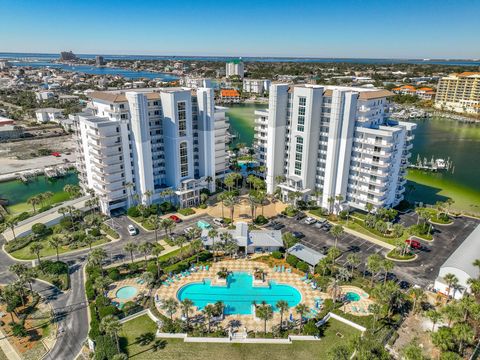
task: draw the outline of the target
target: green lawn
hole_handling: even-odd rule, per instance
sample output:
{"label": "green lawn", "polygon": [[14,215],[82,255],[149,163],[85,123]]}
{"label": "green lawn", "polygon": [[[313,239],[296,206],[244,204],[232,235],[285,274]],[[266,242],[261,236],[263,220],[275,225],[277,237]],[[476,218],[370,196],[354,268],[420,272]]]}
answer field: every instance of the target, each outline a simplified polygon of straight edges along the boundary
{"label": "green lawn", "polygon": [[342,220],[337,222],[345,227],[366,235],[367,235],[378,240],[385,242],[392,245],[395,245],[400,239],[404,241],[408,238],[408,233],[409,232],[405,231],[401,238],[389,238],[378,235],[370,231],[366,228],[352,221],[349,221],[347,226],[346,221]]}
{"label": "green lawn", "polygon": [[[32,205],[31,205],[26,202],[21,202],[23,203],[18,203],[14,205],[8,206],[8,209],[11,214],[18,214],[24,212],[28,212],[33,211],[33,209]],[[63,191],[59,191],[61,192],[54,193],[54,195],[47,201],[45,201],[45,206],[48,205],[52,205],[69,200],[71,200],[69,194]],[[40,205],[36,205],[37,210],[42,206]]]}
{"label": "green lawn", "polygon": [[[31,245],[35,242],[31,242],[31,243],[24,247],[9,254],[17,259],[24,260],[32,260],[38,257],[30,252]],[[51,247],[48,242],[48,237],[39,242],[44,246],[40,253],[40,257],[55,256],[56,252],[55,248]],[[89,248],[87,246],[79,247],[75,249],[71,249],[67,246],[59,247],[59,254],[61,254],[76,250]],[[105,237],[101,237],[101,238],[92,244],[92,246],[100,245],[109,242]]]}
{"label": "green lawn", "polygon": [[[156,352],[152,351],[150,345],[142,346],[136,343],[135,338],[144,333],[149,332],[155,333],[156,327],[147,314],[125,323],[121,333],[122,347],[128,354],[130,358],[140,360],[168,359],[170,360],[185,359],[206,360],[217,359],[240,360],[260,360],[264,359],[281,360],[324,359],[327,353],[332,347],[346,342],[361,333],[351,327],[332,319],[328,322],[325,334],[321,341],[297,341],[290,345],[246,344],[191,343],[185,343],[180,339],[167,339],[165,348]],[[336,335],[338,333],[342,334],[343,338]]]}

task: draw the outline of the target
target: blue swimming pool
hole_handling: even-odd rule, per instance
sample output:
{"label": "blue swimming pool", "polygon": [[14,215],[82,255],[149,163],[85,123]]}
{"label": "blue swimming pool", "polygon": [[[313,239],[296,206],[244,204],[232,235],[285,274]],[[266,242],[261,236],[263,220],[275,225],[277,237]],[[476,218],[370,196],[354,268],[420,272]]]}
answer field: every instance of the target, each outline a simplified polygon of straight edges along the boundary
{"label": "blue swimming pool", "polygon": [[287,301],[291,307],[296,306],[301,300],[301,294],[297,289],[291,286],[282,284],[278,284],[274,281],[270,281],[270,285],[265,287],[253,287],[253,276],[244,272],[235,272],[228,276],[227,286],[211,286],[211,281],[207,278],[201,283],[194,283],[186,285],[178,291],[177,296],[180,301],[187,298],[193,301],[199,309],[203,309],[205,305],[214,303],[221,300],[225,306],[225,314],[251,314],[251,306],[253,301],[260,303],[263,301],[272,306],[276,312],[275,304],[280,300]]}
{"label": "blue swimming pool", "polygon": [[137,291],[137,290],[135,287],[131,286],[125,286],[121,288],[116,292],[116,297],[119,299],[127,299],[131,298],[136,295]]}
{"label": "blue swimming pool", "polygon": [[359,301],[361,297],[360,296],[360,295],[354,292],[347,292],[345,297],[347,301],[354,302]]}

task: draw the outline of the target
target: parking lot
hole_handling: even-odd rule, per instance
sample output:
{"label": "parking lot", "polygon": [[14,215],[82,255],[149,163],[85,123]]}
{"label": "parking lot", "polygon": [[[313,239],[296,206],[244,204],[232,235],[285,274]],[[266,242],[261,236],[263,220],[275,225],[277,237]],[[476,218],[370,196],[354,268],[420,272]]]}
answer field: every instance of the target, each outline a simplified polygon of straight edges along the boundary
{"label": "parking lot", "polygon": [[[407,281],[411,284],[425,286],[433,282],[437,275],[440,267],[444,262],[480,222],[479,220],[462,217],[455,219],[454,225],[446,226],[435,226],[434,241],[430,242],[422,241],[423,249],[418,251],[418,257],[415,261],[403,263],[395,262],[395,267],[392,273],[400,280]],[[285,225],[281,232],[294,231],[302,232],[305,236],[299,241],[307,246],[322,253],[325,247],[333,247],[335,241],[333,236],[327,231],[319,229],[312,225],[308,225],[302,220],[291,218],[280,217],[274,220]],[[360,270],[364,270],[367,257],[375,253],[386,255],[387,249],[369,241],[350,234],[345,233],[338,240],[337,246],[342,253],[337,263],[344,264],[349,253],[357,253],[361,260]],[[400,216],[399,222],[408,226],[417,223],[416,213],[412,213]]]}

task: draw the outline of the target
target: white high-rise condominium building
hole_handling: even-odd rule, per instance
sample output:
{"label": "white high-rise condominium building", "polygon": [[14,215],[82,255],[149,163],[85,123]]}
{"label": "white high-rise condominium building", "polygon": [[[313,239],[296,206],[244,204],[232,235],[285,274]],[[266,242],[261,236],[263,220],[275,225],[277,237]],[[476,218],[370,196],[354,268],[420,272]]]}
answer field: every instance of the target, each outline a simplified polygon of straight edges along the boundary
{"label": "white high-rise condominium building", "polygon": [[201,188],[208,188],[215,191],[215,179],[224,175],[226,167],[225,139],[227,126],[224,108],[216,108],[214,104],[214,90],[207,88],[201,88],[194,90],[187,88],[152,88],[133,91],[92,92],[89,106],[93,111],[72,116],[75,121],[75,137],[77,144],[77,166],[81,183],[84,188],[93,189],[99,196],[102,212],[109,213],[114,209],[130,207],[138,199],[144,203],[158,202],[172,200],[182,207],[192,206],[199,203]]}
{"label": "white high-rise condominium building", "polygon": [[237,60],[232,60],[227,62],[226,65],[226,77],[237,76],[243,79],[244,75],[244,63],[239,59],[235,59]]}
{"label": "white high-rise condominium building", "polygon": [[270,88],[269,106],[267,110],[256,111],[255,130],[255,146],[260,164],[266,166],[267,191],[272,194],[278,187],[281,191],[283,200],[290,201],[289,194],[293,192],[305,200],[315,200],[324,208],[336,212],[348,206],[364,210],[368,202],[376,208],[396,206],[403,198],[406,170],[411,149],[415,124],[388,120],[386,110],[390,91],[378,89],[332,86],[273,84]]}
{"label": "white high-rise condominium building", "polygon": [[266,93],[268,93],[271,82],[270,80],[266,79],[244,79],[243,82],[243,92],[248,93],[252,93],[256,94],[263,95]]}

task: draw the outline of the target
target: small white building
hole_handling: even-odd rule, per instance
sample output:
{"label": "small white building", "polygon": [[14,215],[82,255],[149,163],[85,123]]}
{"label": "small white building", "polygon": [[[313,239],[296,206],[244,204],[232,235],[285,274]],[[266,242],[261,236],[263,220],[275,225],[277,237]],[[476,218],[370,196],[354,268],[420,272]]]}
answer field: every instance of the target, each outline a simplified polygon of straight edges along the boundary
{"label": "small white building", "polygon": [[244,79],[243,82],[243,91],[246,93],[250,93],[254,94],[263,95],[269,92],[269,88],[271,83],[271,81],[267,79]]}
{"label": "small white building", "polygon": [[204,88],[211,88],[213,87],[211,79],[205,78],[184,77],[181,80],[181,84],[186,87],[193,88],[191,89]]}
{"label": "small white building", "polygon": [[[244,222],[237,222],[235,230],[218,229],[219,236],[215,239],[215,243],[223,240],[220,239],[220,234],[225,233],[230,233],[234,241],[236,241],[239,247],[239,251],[246,254],[262,252],[271,252],[279,250],[283,247],[282,235],[280,230],[248,230],[248,224]],[[201,238],[206,249],[212,248],[214,240],[208,236],[209,230],[205,228],[202,232]]]}
{"label": "small white building", "polygon": [[51,98],[54,98],[55,96],[54,92],[45,90],[43,91],[39,91],[35,93],[36,97],[37,100],[40,101],[47,100]]}
{"label": "small white building", "polygon": [[[459,299],[462,298],[465,293],[470,293],[470,286],[467,281],[470,279],[475,279],[480,277],[480,271],[479,267],[473,265],[474,261],[480,258],[480,225],[475,228],[475,229],[452,254],[444,263],[440,268],[438,276],[435,281],[434,287],[437,292]],[[445,280],[447,274],[454,274],[458,280],[458,284],[450,289]]]}
{"label": "small white building", "polygon": [[63,116],[63,111],[62,109],[52,108],[41,108],[43,109],[38,109],[35,111],[37,120],[38,123],[42,123],[51,122],[60,123],[60,119],[61,121],[64,117]]}

